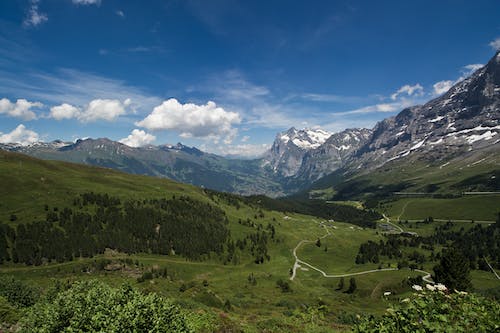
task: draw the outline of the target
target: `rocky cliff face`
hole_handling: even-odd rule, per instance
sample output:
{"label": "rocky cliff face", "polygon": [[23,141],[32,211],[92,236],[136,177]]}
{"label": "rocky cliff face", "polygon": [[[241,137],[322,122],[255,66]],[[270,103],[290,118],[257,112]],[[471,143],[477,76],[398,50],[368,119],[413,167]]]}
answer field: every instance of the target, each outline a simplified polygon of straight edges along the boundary
{"label": "rocky cliff face", "polygon": [[373,130],[373,134],[368,143],[352,158],[351,163],[360,167],[375,168],[389,161],[403,158],[412,154],[419,154],[424,158],[430,160],[437,160],[446,159],[464,152],[497,144],[500,140],[500,53],[497,53],[484,67],[478,70],[468,78],[458,83],[443,95],[421,106],[416,106],[405,109],[396,116],[384,120],[378,123]]}
{"label": "rocky cliff face", "polygon": [[288,130],[277,134],[276,138],[271,148],[264,157],[262,163],[262,167],[269,169],[276,175],[284,177],[292,177],[296,175],[302,164],[304,157],[307,152],[319,147],[331,136],[331,133],[318,129],[308,129],[298,130],[292,127]]}
{"label": "rocky cliff face", "polygon": [[371,136],[373,130],[367,129],[346,129],[344,131],[331,135],[322,145],[315,149],[309,151],[305,154],[297,176],[307,182],[314,181],[340,168],[362,147],[367,143]]}

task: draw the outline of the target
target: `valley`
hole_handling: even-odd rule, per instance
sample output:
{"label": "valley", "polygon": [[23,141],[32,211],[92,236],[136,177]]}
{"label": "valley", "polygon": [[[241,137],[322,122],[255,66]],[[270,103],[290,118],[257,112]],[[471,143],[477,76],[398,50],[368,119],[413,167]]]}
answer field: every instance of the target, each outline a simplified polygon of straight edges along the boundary
{"label": "valley", "polygon": [[[177,319],[155,321],[187,331],[210,332],[320,332],[357,330],[376,318],[387,318],[386,308],[397,307],[420,290],[468,290],[492,307],[492,316],[498,316],[500,253],[500,159],[499,140],[500,88],[500,53],[496,53],[488,63],[423,105],[407,107],[396,115],[378,122],[373,129],[351,128],[333,134],[318,128],[291,129],[278,133],[270,149],[258,158],[245,160],[219,156],[180,144],[131,146],[104,138],[22,144],[8,142],[0,144],[0,311],[0,330],[15,331],[17,326],[37,325],[37,317],[68,310],[58,302],[80,302],[85,293],[105,293],[120,298],[132,293],[134,302],[150,302],[154,299]],[[61,315],[45,320],[56,332]],[[156,316],[154,307],[148,306],[146,321]],[[123,301],[110,300],[111,308]]]}
{"label": "valley", "polygon": [[[59,216],[52,223],[62,223],[62,213],[65,207],[78,211],[96,214],[101,204],[75,204],[75,198],[91,198],[98,194],[108,194],[112,203],[114,196],[123,203],[136,200],[145,201],[165,198],[167,207],[182,197],[219,208],[224,214],[229,237],[224,241],[220,252],[204,250],[192,258],[180,250],[162,255],[147,252],[155,251],[130,248],[124,251],[107,247],[92,255],[75,253],[67,259],[41,257],[27,265],[6,259],[0,267],[0,280],[11,277],[31,285],[36,285],[43,294],[57,282],[70,283],[97,279],[115,287],[127,283],[140,290],[157,293],[171,299],[182,308],[194,314],[189,317],[197,326],[198,331],[229,329],[249,332],[267,330],[280,332],[301,331],[348,331],[360,315],[383,313],[386,307],[412,294],[411,285],[432,271],[437,262],[427,245],[401,245],[401,256],[382,255],[375,261],[356,263],[361,244],[368,242],[382,243],[390,240],[395,230],[384,230],[384,218],[376,219],[377,226],[373,228],[352,224],[347,220],[328,219],[285,210],[291,207],[286,202],[271,201],[210,191],[157,178],[128,175],[111,170],[53,161],[44,161],[11,152],[0,152],[0,179],[5,186],[0,192],[3,225],[15,228],[27,223],[49,221],[49,216]],[[438,200],[448,200],[452,208],[459,199],[462,210],[455,217],[479,220],[483,218],[493,219],[497,210],[498,195],[446,199],[409,198],[379,203],[377,210],[390,216],[391,223],[422,236],[433,236],[436,228],[446,225],[446,232],[469,230],[480,223],[440,222],[439,217],[447,218]],[[497,293],[500,283],[490,269],[475,269],[470,272],[474,289],[478,293]],[[13,255],[21,238],[12,239],[3,232],[7,254]],[[257,235],[268,239],[254,248],[244,244]],[[421,211],[436,217],[436,221],[421,223]],[[344,205],[324,203],[333,208],[360,206],[349,202]],[[426,259],[412,260],[415,250]],[[355,278],[355,290],[349,291],[350,278]],[[113,208],[104,202],[104,212]],[[478,200],[486,203],[477,209]],[[193,229],[191,239],[198,239]],[[40,243],[41,254],[46,244]],[[437,244],[436,253],[443,246]],[[280,210],[269,210],[274,205]],[[98,195],[95,200],[104,200]]]}

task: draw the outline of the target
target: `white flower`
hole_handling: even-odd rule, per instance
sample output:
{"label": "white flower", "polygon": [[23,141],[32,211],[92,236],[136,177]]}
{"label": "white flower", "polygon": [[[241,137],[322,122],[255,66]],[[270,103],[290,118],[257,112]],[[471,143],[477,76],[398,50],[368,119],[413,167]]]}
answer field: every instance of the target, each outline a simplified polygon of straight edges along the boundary
{"label": "white flower", "polygon": [[417,291],[421,291],[424,289],[419,285],[413,285],[412,288]]}
{"label": "white flower", "polygon": [[391,295],[391,292],[389,291],[385,291],[387,292],[383,292],[385,293],[382,295],[387,296]]}
{"label": "white flower", "polygon": [[426,284],[426,288],[431,291],[435,291],[436,289],[433,285],[429,284]]}
{"label": "white flower", "polygon": [[435,288],[440,291],[446,291],[447,289],[448,288],[444,285],[440,283],[439,283],[435,285]]}

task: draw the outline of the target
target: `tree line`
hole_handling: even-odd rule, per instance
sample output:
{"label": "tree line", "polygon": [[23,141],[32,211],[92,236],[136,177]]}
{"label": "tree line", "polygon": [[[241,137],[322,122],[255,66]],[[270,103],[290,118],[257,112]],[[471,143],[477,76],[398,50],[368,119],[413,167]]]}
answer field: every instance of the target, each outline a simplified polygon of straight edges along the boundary
{"label": "tree line", "polygon": [[227,218],[224,211],[213,205],[182,196],[178,198],[139,200],[122,202],[118,199],[108,195],[89,192],[81,195],[73,200],[73,207],[47,209],[45,220],[28,223],[20,223],[14,228],[6,224],[0,224],[0,262],[11,260],[15,262],[38,265],[46,261],[64,262],[79,257],[90,257],[103,252],[107,247],[126,253],[178,254],[196,260],[213,253],[222,254],[230,235]]}

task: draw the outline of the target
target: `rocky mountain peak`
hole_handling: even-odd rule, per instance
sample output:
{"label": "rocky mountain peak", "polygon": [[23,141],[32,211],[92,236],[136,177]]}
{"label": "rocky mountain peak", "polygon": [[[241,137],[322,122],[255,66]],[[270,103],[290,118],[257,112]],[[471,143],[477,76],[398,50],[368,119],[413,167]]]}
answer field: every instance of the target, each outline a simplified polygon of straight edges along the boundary
{"label": "rocky mountain peak", "polygon": [[293,127],[286,131],[278,133],[274,142],[271,148],[264,157],[263,164],[266,167],[270,167],[273,172],[285,177],[294,176],[298,171],[302,163],[304,156],[307,152],[320,146],[331,136],[331,133],[318,128],[316,129],[304,129],[298,130]]}
{"label": "rocky mountain peak", "polygon": [[470,76],[454,85],[449,91],[423,105],[404,109],[396,116],[383,120],[375,126],[372,138],[358,153],[358,162],[365,166],[375,167],[390,161],[414,154],[421,154],[421,157],[434,161],[452,156],[464,151],[483,148],[500,142],[500,57],[498,52],[485,66],[479,69]]}

